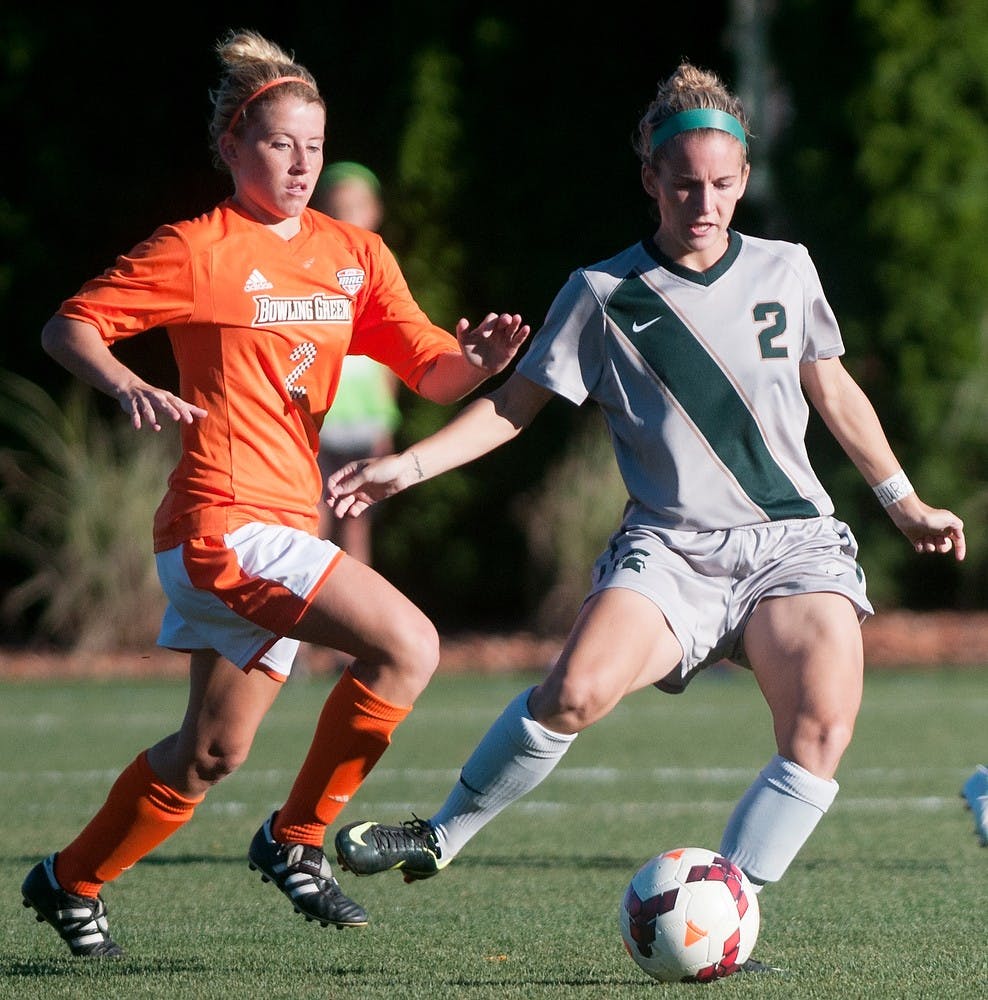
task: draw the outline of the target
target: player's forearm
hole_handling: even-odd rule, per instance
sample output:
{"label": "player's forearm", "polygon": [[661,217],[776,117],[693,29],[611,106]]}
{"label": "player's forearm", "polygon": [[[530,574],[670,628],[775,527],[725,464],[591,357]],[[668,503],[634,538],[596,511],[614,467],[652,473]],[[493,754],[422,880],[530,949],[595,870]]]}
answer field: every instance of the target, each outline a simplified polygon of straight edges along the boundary
{"label": "player's forearm", "polygon": [[518,425],[497,411],[494,401],[488,396],[471,403],[443,428],[409,448],[400,456],[403,465],[399,488],[404,489],[475,460],[511,440],[519,434],[523,425]]}
{"label": "player's forearm", "polygon": [[831,433],[870,486],[883,481],[900,467],[875,410],[867,396],[857,383],[843,368],[835,358],[807,366],[804,370],[804,385],[814,406]]}
{"label": "player's forearm", "polygon": [[42,347],[52,358],[76,377],[113,398],[118,398],[135,379],[134,373],[114,356],[95,328],[86,323],[56,315],[44,327],[41,337]]}
{"label": "player's forearm", "polygon": [[852,462],[869,484],[873,485],[885,479],[899,468],[899,463],[888,441],[877,415],[869,403],[865,400],[865,405],[850,408],[824,418],[834,436]]}
{"label": "player's forearm", "polygon": [[417,391],[425,398],[440,405],[448,405],[464,397],[482,385],[492,373],[469,363],[460,352],[452,352],[438,356],[419,382]]}

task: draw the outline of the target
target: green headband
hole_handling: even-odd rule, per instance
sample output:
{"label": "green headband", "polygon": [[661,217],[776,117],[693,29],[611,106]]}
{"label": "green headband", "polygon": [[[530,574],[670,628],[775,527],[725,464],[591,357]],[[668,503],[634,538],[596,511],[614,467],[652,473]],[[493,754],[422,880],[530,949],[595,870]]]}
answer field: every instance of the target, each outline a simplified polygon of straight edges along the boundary
{"label": "green headband", "polygon": [[721,110],[703,108],[683,111],[673,115],[651,133],[651,151],[653,155],[658,146],[674,136],[683,132],[705,128],[711,128],[726,132],[740,141],[743,147],[747,150],[747,137],[743,126],[737,118]]}
{"label": "green headband", "polygon": [[381,186],[379,179],[369,168],[360,163],[352,161],[338,161],[325,167],[318,180],[318,187],[325,188],[352,179],[358,179],[363,181],[373,189],[376,193],[380,194]]}

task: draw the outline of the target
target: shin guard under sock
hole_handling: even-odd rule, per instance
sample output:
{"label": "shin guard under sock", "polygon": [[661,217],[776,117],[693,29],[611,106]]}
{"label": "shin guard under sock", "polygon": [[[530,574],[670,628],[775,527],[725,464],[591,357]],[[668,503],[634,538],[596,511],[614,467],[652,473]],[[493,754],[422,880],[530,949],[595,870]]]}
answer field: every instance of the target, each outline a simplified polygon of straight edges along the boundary
{"label": "shin guard under sock", "polygon": [[436,832],[444,859],[454,857],[473,836],[507,806],[534,788],[551,773],[577,736],[555,733],[534,720],[527,710],[530,688],[515,698],[495,721],[462,768],[459,780],[440,809],[429,821]]}
{"label": "shin guard under sock", "polygon": [[386,749],[397,726],[411,712],[411,706],[396,706],[382,699],[358,681],[347,668],[343,673],[325,703],[308,753],[287,800],[277,816],[272,829],[275,840],[323,847],[326,826],[334,820],[359,787]]}
{"label": "shin guard under sock", "polygon": [[120,775],[111,788],[105,803],[79,835],[57,855],[54,868],[56,879],[66,891],[83,896],[97,896],[103,883],[111,881],[150,852],[191,819],[196,805],[204,798],[188,799],[159,781],[148,763],[147,754],[144,750]]}
{"label": "shin guard under sock", "polygon": [[836,781],[819,778],[793,762],[776,754],[741,798],[726,826],[719,851],[743,870],[758,890],[762,884],[780,879],[835,798],[839,787]]}

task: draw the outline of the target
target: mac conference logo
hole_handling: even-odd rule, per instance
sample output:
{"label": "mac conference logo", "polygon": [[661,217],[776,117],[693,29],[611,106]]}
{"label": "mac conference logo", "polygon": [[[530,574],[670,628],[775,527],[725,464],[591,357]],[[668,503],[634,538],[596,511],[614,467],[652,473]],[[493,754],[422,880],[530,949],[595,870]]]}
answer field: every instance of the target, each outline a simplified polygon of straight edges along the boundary
{"label": "mac conference logo", "polygon": [[363,269],[356,267],[349,267],[338,270],[336,276],[343,291],[350,295],[354,295],[363,285],[365,281],[365,273]]}

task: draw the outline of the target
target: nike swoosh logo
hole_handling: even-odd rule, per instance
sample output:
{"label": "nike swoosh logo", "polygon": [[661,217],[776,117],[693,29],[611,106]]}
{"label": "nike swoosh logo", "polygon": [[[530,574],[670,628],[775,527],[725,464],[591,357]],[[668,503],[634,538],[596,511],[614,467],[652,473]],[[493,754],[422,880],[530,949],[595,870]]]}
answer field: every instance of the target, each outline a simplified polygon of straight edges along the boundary
{"label": "nike swoosh logo", "polygon": [[368,846],[362,836],[375,824],[373,821],[357,824],[347,831],[347,837],[351,842],[363,847]]}
{"label": "nike swoosh logo", "polygon": [[661,315],[649,321],[642,324],[640,324],[636,321],[633,322],[632,327],[632,332],[640,332],[663,318]]}

